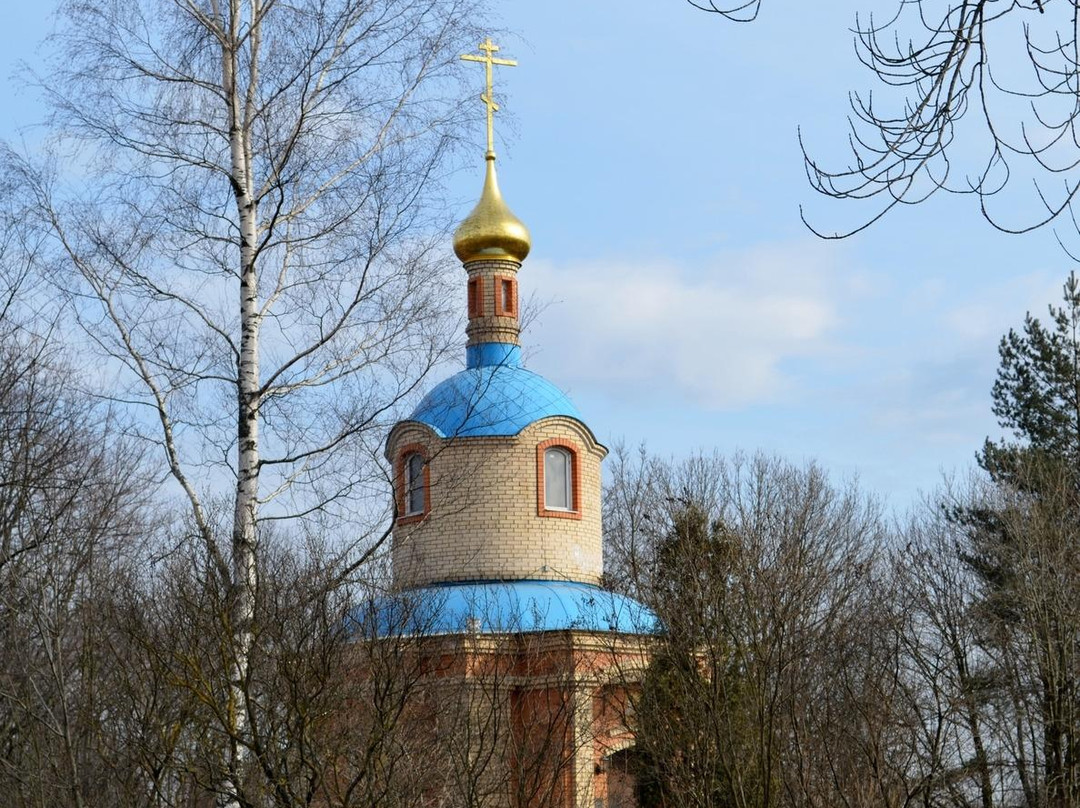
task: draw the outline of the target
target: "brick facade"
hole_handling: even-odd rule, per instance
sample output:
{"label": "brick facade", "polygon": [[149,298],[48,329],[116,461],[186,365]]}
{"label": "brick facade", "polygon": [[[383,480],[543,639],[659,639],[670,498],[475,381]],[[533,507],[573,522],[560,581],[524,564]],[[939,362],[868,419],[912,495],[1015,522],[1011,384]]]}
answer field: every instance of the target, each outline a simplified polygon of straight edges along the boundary
{"label": "brick facade", "polygon": [[[418,679],[410,717],[419,738],[429,731],[435,744],[439,729],[449,735],[458,730],[459,751],[468,749],[474,760],[474,786],[482,804],[522,808],[589,808],[634,805],[634,782],[618,765],[619,754],[633,745],[632,712],[650,652],[650,638],[638,635],[609,635],[569,630],[553,632],[488,635],[462,634],[418,638],[404,654],[417,653],[423,662],[415,667],[428,673]],[[439,804],[439,797],[455,797],[456,782],[433,777],[429,804]],[[416,771],[416,778],[431,777],[428,771]]]}
{"label": "brick facade", "polygon": [[[583,424],[572,418],[557,416],[536,421],[514,436],[442,439],[424,424],[406,421],[395,426],[387,443],[387,458],[399,468],[402,454],[422,446],[430,467],[427,512],[424,519],[397,519],[393,535],[393,564],[396,587],[405,588],[448,581],[529,579],[566,580],[597,583],[602,572],[601,525],[601,463],[607,451]],[[571,518],[550,518],[553,512],[542,510],[542,475],[538,467],[538,446],[559,445],[570,447],[576,454],[575,505]]]}
{"label": "brick facade", "polygon": [[[491,342],[498,343],[520,344],[519,335],[520,330],[517,295],[517,274],[520,264],[510,259],[489,259],[469,262],[465,267],[470,283],[474,283],[478,307],[470,310],[466,331],[469,345]],[[510,282],[512,286],[512,310],[506,311],[502,305],[502,282]]]}

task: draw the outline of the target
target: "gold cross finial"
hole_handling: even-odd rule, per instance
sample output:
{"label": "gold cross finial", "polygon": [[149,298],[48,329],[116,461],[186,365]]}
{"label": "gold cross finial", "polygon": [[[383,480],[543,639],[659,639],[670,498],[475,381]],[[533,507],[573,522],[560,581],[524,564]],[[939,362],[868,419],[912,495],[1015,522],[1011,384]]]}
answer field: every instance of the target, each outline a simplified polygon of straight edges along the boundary
{"label": "gold cross finial", "polygon": [[493,76],[492,65],[516,66],[517,62],[513,60],[497,58],[492,55],[500,49],[488,37],[478,48],[485,55],[467,54],[460,56],[462,60],[479,62],[484,63],[486,76],[486,93],[481,95],[481,100],[486,104],[487,130],[487,156],[494,158],[494,143],[493,126],[494,112],[500,108],[495,102],[493,95]]}

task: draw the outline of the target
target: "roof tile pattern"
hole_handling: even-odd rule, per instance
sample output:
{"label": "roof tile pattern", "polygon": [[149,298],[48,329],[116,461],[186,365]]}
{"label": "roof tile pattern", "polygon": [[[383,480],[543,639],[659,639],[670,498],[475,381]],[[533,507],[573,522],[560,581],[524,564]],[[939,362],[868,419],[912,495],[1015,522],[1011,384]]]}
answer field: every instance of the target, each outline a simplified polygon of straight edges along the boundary
{"label": "roof tile pattern", "polygon": [[429,425],[440,437],[512,436],[517,434],[528,425],[543,418],[560,415],[583,421],[579,411],[561,390],[541,376],[525,369],[520,363],[520,350],[519,346],[500,343],[487,343],[469,348],[467,368],[440,383],[426,395],[408,419]]}

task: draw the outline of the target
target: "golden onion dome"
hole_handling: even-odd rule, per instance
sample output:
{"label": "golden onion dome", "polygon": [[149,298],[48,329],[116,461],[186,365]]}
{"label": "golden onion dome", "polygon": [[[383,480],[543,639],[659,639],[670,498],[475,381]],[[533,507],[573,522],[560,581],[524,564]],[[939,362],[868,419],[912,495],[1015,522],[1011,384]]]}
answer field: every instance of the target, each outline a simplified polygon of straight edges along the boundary
{"label": "golden onion dome", "polygon": [[495,154],[489,151],[486,155],[486,175],[480,199],[472,211],[456,229],[453,241],[454,251],[462,263],[487,259],[508,259],[521,263],[530,251],[531,241],[527,227],[510,210],[502,198],[498,185],[495,168]]}

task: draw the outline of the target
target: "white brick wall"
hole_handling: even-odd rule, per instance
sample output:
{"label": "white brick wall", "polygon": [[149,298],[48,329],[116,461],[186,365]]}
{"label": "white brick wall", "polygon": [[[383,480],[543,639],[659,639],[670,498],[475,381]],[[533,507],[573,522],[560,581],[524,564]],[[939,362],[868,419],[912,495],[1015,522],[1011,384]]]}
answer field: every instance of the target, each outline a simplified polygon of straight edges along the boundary
{"label": "white brick wall", "polygon": [[[602,572],[601,535],[601,462],[607,452],[583,425],[570,417],[554,416],[533,423],[516,436],[440,439],[430,428],[415,422],[402,422],[395,427],[388,440],[387,455],[397,467],[399,448],[413,443],[424,446],[430,458],[430,512],[425,520],[394,526],[393,559],[396,585],[405,588],[434,582],[497,579],[568,579],[596,584]],[[575,509],[581,518],[554,518],[538,515],[537,445],[552,438],[568,441],[577,450],[580,497]]]}

